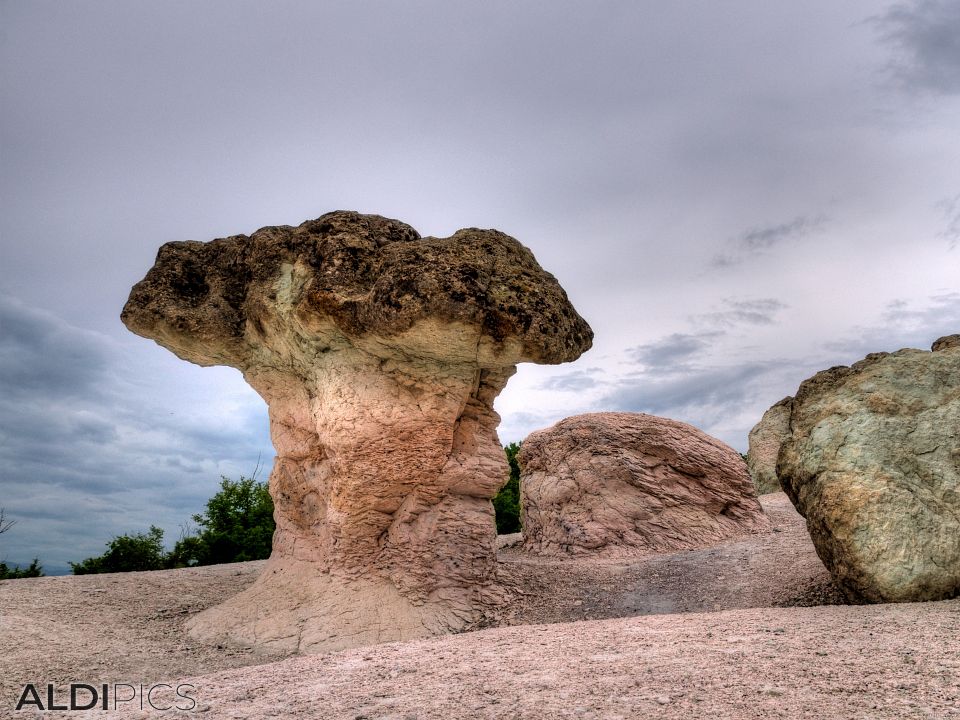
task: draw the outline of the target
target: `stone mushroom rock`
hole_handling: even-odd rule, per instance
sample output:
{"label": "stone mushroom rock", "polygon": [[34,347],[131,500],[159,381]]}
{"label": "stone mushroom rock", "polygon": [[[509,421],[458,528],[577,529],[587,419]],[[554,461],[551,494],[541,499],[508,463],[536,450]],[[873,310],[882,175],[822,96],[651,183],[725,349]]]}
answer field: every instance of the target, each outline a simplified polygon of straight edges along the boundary
{"label": "stone mushroom rock", "polygon": [[776,465],[780,447],[784,439],[789,433],[789,422],[792,397],[785,397],[767,410],[748,435],[749,446],[746,460],[748,469],[756,487],[757,494],[761,495],[781,491],[780,483],[776,473]]}
{"label": "stone mushroom rock", "polygon": [[955,336],[936,341],[933,352],[910,349],[872,354],[849,367],[835,367],[819,373],[802,383],[792,405],[791,432],[781,449],[777,468],[783,488],[806,522],[818,555],[852,602],[890,602],[946,599],[960,594],[960,344]]}
{"label": "stone mushroom rock", "polygon": [[722,442],[685,423],[641,413],[604,412],[574,416],[530,435],[523,443],[518,457],[521,467],[522,521],[526,550],[541,555],[568,556],[619,557],[700,548],[745,534],[769,531],[770,525],[757,499],[752,481],[740,454]]}
{"label": "stone mushroom rock", "polygon": [[530,250],[496,230],[464,229],[447,238],[421,237],[411,226],[384,217],[339,211],[297,226],[265,227],[254,233],[203,242],[172,242],[161,247],[154,268],[133,288],[121,318],[128,328],[196,364],[235,366],[268,404],[272,438],[277,454],[269,483],[277,523],[272,556],[252,587],[191,619],[188,630],[197,638],[269,651],[323,651],[460,630],[480,621],[510,594],[496,574],[496,537],[491,498],[509,476],[492,403],[520,362],[561,363],[575,359],[591,345],[592,333],[553,276],[541,269]]}

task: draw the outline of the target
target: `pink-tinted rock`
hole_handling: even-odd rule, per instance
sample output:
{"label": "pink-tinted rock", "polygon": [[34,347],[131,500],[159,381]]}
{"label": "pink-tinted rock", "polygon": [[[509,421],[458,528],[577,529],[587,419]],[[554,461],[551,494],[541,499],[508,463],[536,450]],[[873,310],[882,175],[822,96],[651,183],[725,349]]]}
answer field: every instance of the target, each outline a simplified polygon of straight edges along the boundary
{"label": "pink-tinted rock", "polygon": [[757,499],[750,476],[740,454],[722,442],[685,423],[645,414],[610,412],[573,416],[527,437],[520,451],[522,512],[526,550],[544,555],[589,555],[611,557],[682,550],[706,546],[749,533],[767,532],[771,527]]}
{"label": "pink-tinted rock", "polygon": [[574,359],[590,346],[592,333],[552,276],[541,269],[528,249],[499,231],[465,229],[448,238],[422,238],[413,228],[392,219],[339,211],[295,227],[266,227],[249,236],[163,245],[153,268],[133,289],[122,315],[125,325],[194,363],[235,366],[268,404],[276,459],[270,481],[277,525],[271,560],[253,587],[192,619],[188,627],[198,638],[266,649],[320,651],[459,630],[481,620],[507,596],[495,570],[496,539],[491,499],[509,474],[496,432],[499,419],[491,406],[519,362],[558,363]]}

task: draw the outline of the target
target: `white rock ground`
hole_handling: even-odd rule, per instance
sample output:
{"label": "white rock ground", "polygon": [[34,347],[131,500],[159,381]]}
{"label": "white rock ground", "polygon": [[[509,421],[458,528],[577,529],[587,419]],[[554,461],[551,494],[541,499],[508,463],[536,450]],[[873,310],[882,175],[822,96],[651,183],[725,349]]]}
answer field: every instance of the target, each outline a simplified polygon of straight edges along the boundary
{"label": "white rock ground", "polygon": [[[227,718],[642,718],[960,718],[960,599],[934,603],[858,606],[823,604],[840,601],[805,532],[802,521],[781,493],[762,497],[777,531],[706,549],[621,562],[531,560],[510,547],[500,551],[504,571],[522,581],[526,596],[503,616],[500,627],[427,640],[282,659],[197,643],[181,631],[186,618],[251,584],[264,563],[142,573],[4,581],[0,587],[0,717],[32,717],[35,712],[13,712],[23,683],[189,683],[198,707],[184,716]],[[128,706],[105,717],[136,717],[150,713]]]}

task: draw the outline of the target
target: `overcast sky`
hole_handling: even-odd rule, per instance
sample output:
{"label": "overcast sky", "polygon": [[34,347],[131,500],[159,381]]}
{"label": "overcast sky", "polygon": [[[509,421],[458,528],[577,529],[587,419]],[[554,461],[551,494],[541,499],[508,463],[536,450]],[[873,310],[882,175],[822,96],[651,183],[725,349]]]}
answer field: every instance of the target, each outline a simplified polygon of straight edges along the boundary
{"label": "overcast sky", "polygon": [[594,348],[576,363],[555,367],[523,366],[497,401],[504,443],[575,413],[606,409],[644,411],[689,421],[740,449],[763,411],[820,369],[960,331],[960,3],[952,0],[772,3],[767,0],[574,2],[155,1],[63,2],[0,0],[0,504],[18,524],[0,538],[0,560],[25,563],[36,554],[49,573],[102,550],[111,536],[160,524],[170,540],[216,489],[220,475],[251,474],[262,455],[265,475],[273,459],[264,404],[231,368],[201,369],[126,331],[118,317],[127,295],[166,240],[203,240],[313,218],[333,209],[356,209],[405,220],[425,235],[446,236],[462,226],[496,227],[520,239],[559,280],[596,333]]}

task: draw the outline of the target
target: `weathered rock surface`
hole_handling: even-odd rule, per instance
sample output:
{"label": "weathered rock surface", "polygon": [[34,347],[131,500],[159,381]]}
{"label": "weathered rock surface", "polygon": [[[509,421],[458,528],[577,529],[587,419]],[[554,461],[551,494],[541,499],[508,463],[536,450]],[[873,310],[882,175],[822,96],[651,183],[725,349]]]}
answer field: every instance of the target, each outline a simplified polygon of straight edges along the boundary
{"label": "weathered rock surface", "polygon": [[933,343],[931,348],[932,352],[939,352],[937,351],[953,348],[960,347],[960,334],[956,334],[940,338]]}
{"label": "weathered rock surface", "polygon": [[267,649],[320,651],[459,630],[480,620],[506,596],[495,569],[496,540],[491,499],[508,475],[492,404],[519,362],[559,363],[575,359],[591,345],[592,333],[554,278],[540,268],[531,252],[509,236],[494,230],[464,229],[448,238],[422,237],[409,225],[377,216],[335,211],[297,227],[281,226],[209,242],[176,242],[163,245],[149,274],[134,287],[121,317],[128,328],[196,364],[236,366],[268,404],[276,459],[269,483],[278,527],[269,564],[253,587],[192,619],[190,631],[202,638]]}
{"label": "weathered rock surface", "polygon": [[781,491],[780,483],[776,473],[776,465],[781,444],[789,433],[789,422],[792,397],[785,397],[765,412],[761,419],[749,433],[748,440],[747,466],[754,483],[758,495]]}
{"label": "weathered rock surface", "polygon": [[763,532],[770,529],[741,456],[732,448],[685,423],[645,414],[608,412],[573,416],[527,437],[520,451],[522,511],[526,550],[545,555],[589,555],[613,557],[698,548],[749,533]]}
{"label": "weathered rock surface", "polygon": [[960,595],[960,343],[957,335],[934,342],[934,352],[906,349],[891,354],[875,353],[849,367],[837,367],[823,371],[802,383],[792,405],[791,434],[782,447],[777,468],[784,489],[806,522],[819,556],[851,600],[871,602],[915,601],[944,599]]}

